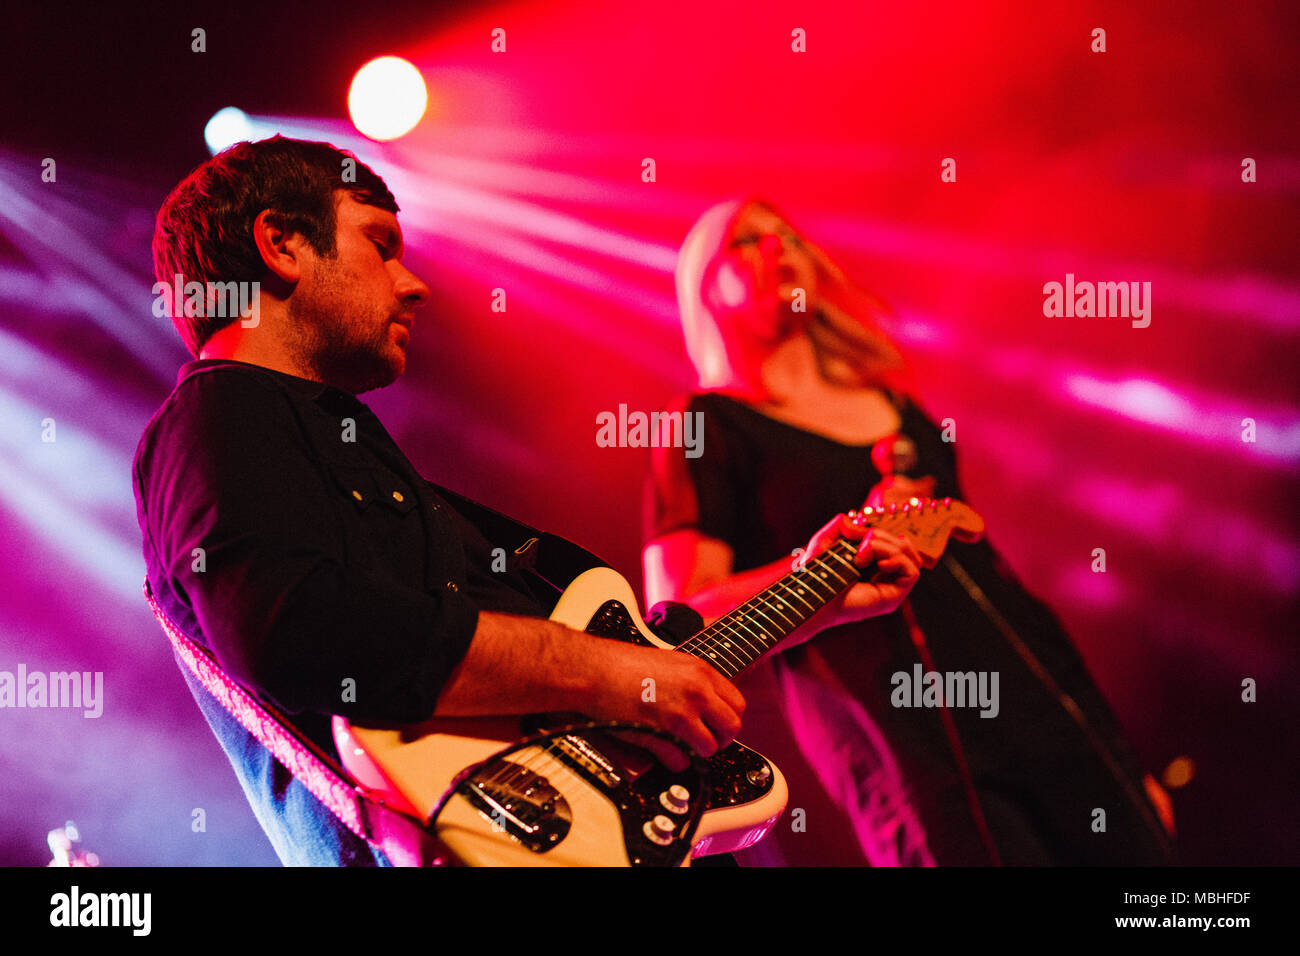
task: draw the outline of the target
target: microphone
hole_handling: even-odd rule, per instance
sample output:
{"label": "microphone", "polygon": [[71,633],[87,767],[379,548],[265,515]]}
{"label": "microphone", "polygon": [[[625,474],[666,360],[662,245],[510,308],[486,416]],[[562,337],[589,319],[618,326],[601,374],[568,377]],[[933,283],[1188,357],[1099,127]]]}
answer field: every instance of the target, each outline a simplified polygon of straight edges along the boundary
{"label": "microphone", "polygon": [[907,436],[900,433],[894,433],[881,438],[872,446],[871,459],[874,466],[883,478],[899,474],[906,474],[916,466],[919,457],[915,443]]}

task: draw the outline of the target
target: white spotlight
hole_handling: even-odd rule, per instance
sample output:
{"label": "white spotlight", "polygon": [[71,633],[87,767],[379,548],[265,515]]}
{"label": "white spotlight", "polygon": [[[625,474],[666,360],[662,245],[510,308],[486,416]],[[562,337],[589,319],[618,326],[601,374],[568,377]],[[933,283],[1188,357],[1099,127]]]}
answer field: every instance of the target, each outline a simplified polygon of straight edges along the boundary
{"label": "white spotlight", "polygon": [[394,56],[384,56],[372,60],[361,67],[353,78],[348,97],[348,109],[355,127],[364,135],[375,140],[393,140],[406,134],[420,121],[427,107],[428,91],[419,70],[407,60]]}
{"label": "white spotlight", "polygon": [[205,126],[204,136],[210,152],[214,155],[235,143],[253,139],[253,127],[246,114],[236,107],[226,107],[214,114]]}

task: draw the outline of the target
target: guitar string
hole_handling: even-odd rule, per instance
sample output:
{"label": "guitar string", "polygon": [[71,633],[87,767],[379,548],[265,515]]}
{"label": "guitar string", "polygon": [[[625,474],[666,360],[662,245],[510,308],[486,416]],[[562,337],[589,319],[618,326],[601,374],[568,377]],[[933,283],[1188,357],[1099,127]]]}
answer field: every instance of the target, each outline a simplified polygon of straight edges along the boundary
{"label": "guitar string", "polygon": [[[776,641],[772,641],[770,636],[760,630],[757,649],[748,639],[753,636],[752,630],[748,638],[742,630],[745,626],[744,617],[733,612],[720,625],[715,622],[714,633],[709,635],[710,640],[700,640],[691,650],[698,649],[716,661],[717,653],[707,650],[710,647],[722,647],[725,653],[726,645],[717,642],[725,636],[733,638],[738,637],[741,643],[748,647],[751,656],[747,662],[743,657],[733,654],[740,666],[728,673],[724,670],[728,677],[733,677],[790,633],[791,629],[784,634],[778,633]],[[776,593],[791,592],[798,596],[802,595],[804,589],[796,582],[790,586],[778,589]],[[798,621],[796,628],[818,610],[813,607],[812,612]],[[822,597],[810,587],[806,589],[819,599]],[[758,610],[758,607],[744,610],[746,615]],[[814,576],[809,576],[809,580],[815,580]]]}
{"label": "guitar string", "polygon": [[[736,625],[732,623],[732,618],[739,618],[772,602],[779,594],[789,591],[789,587],[782,587],[779,581],[766,589],[754,598],[752,598],[690,640],[686,648],[690,652],[702,650],[709,645],[711,639],[726,631],[736,634]],[[749,644],[747,639],[741,634],[742,643]],[[767,641],[760,641],[760,645],[766,649]],[[797,623],[802,623],[807,617],[800,617]],[[755,649],[750,645],[751,652]]]}
{"label": "guitar string", "polygon": [[[484,782],[497,785],[503,788],[509,787],[517,798],[531,802],[526,795],[512,785],[511,781],[526,777],[530,774],[545,781],[547,786],[555,792],[555,799],[562,799],[571,812],[570,818],[583,816],[573,811],[580,807],[586,811],[586,801],[593,799],[583,792],[591,787],[571,787],[572,793],[565,793],[553,782],[560,778],[561,772],[567,772],[577,777],[582,782],[586,782],[570,768],[556,749],[559,739],[552,743],[534,746],[525,751],[501,760],[504,765]],[[497,793],[492,796],[506,810],[515,811]]]}
{"label": "guitar string", "polygon": [[[582,778],[572,771],[552,749],[556,743],[535,746],[526,751],[501,760],[504,765],[485,782],[506,786],[503,781],[526,776],[530,773],[546,781],[546,785],[555,792],[555,800],[562,800],[570,811],[570,828],[574,819],[584,819],[588,802],[594,799],[583,792],[590,787],[571,787],[569,794],[563,791],[553,782],[560,778],[562,772],[569,772],[583,782]],[[511,797],[493,793],[492,799],[526,825],[530,825],[529,821],[520,816],[508,802]],[[519,798],[527,799],[525,795],[518,793]],[[580,808],[582,813],[575,812]]]}
{"label": "guitar string", "polygon": [[[744,607],[731,613],[699,636],[686,650],[700,656],[708,656],[729,678],[733,677],[808,619],[818,609],[801,596],[806,591],[825,604],[823,596],[813,587],[802,588],[803,580],[813,581],[817,580],[814,573],[803,574],[785,586],[778,583],[765,590],[770,593],[767,600],[753,603],[755,607]],[[778,629],[775,640],[760,629],[757,649],[751,642],[752,630],[748,636],[740,630],[744,617],[760,609],[762,605],[769,604],[782,593],[792,593],[809,607],[810,613],[798,617],[794,628]],[[740,666],[730,670],[719,665],[724,663],[709,647],[722,647],[725,654],[725,648],[717,642],[725,637],[739,638],[740,643],[749,648],[750,660],[733,654]],[[832,587],[832,596],[836,593]]]}
{"label": "guitar string", "polygon": [[[523,767],[543,778],[555,792],[556,798],[564,800],[570,811],[570,827],[573,820],[585,819],[589,805],[601,808],[607,807],[609,801],[602,794],[571,767],[554,749],[559,743],[558,738],[554,744],[536,745],[530,748],[531,753],[502,758],[505,763]],[[579,785],[566,792],[552,782],[567,774],[575,778]],[[528,760],[541,761],[541,766],[535,763],[529,767]],[[706,799],[706,794],[702,791],[696,800]],[[688,821],[690,816],[684,816],[678,823]],[[515,756],[522,756],[522,762],[516,763]],[[566,734],[565,736],[583,736],[580,734]]]}
{"label": "guitar string", "polygon": [[[763,609],[783,606],[779,597],[781,593],[792,594],[812,611],[800,617],[795,627],[786,629],[774,640],[759,626],[760,657],[820,609],[803,598],[803,591],[798,590],[797,583],[817,582],[832,589],[831,598],[824,598],[815,587],[805,589],[825,605],[839,593],[824,577],[827,571],[843,586],[852,583],[853,579],[845,580],[832,568],[828,568],[822,563],[827,556],[838,560],[856,574],[856,568],[851,559],[857,552],[852,539],[842,537],[801,571],[812,565],[824,572],[820,578],[814,572],[794,581],[795,588],[781,584],[793,576],[788,575],[736,608],[678,648],[692,653],[707,646],[720,647],[725,652],[726,646],[711,643],[716,638],[739,636],[752,653],[755,648],[738,628],[748,627],[747,620],[758,613],[771,620]],[[960,513],[953,514],[953,499],[923,499],[921,504],[915,508],[905,505],[901,510],[892,505],[889,513],[880,515],[869,521],[868,527],[884,529],[893,524],[893,530],[911,531],[913,537],[920,540],[922,530],[915,525],[915,518],[933,516],[943,506],[944,514],[940,526],[926,531],[929,537],[951,529],[943,526],[957,523]],[[695,656],[709,657],[715,666],[730,678],[755,660],[740,661],[742,666],[729,673],[715,654],[707,652]],[[796,613],[801,613],[797,606],[787,598],[786,604]],[[852,552],[845,556],[838,552],[850,548]]]}
{"label": "guitar string", "polygon": [[[839,591],[825,579],[827,574],[835,578],[842,588],[853,583],[853,578],[845,579],[820,556],[803,568],[773,584],[677,648],[702,657],[708,656],[727,677],[733,677],[760,657],[838,595]],[[745,618],[775,604],[781,605],[779,595],[789,592],[795,594],[810,610],[803,615],[788,598],[784,603],[791,607],[796,617],[795,627],[790,627],[790,619],[780,611],[774,612],[786,619],[784,628],[776,628],[775,639],[760,627],[757,648],[751,641],[755,636],[751,630],[748,636],[739,629]],[[719,648],[727,654],[727,647],[714,641],[725,637],[737,640],[749,650],[749,660],[734,653],[730,654],[740,666],[729,671],[708,648]],[[832,551],[852,544],[846,539],[841,539],[826,552],[847,566],[853,566],[842,556]],[[804,581],[815,582],[830,590],[830,597],[823,596],[817,588],[810,586],[799,589]],[[805,591],[821,602],[821,607],[815,607],[801,596]],[[793,577],[787,586],[781,583]]]}
{"label": "guitar string", "polygon": [[[792,589],[787,585],[783,586],[781,582],[793,576],[789,575],[770,586],[732,611],[699,634],[692,640],[699,642],[701,638],[713,636],[710,632],[723,627],[735,627],[729,622],[730,618],[743,616],[753,611],[761,611],[763,607],[776,603],[780,604],[779,595],[784,594],[793,594],[814,613],[819,609],[814,607],[801,596],[802,592]],[[784,603],[797,613],[801,613],[794,603],[788,597]],[[799,617],[795,627],[807,620],[811,613]],[[810,587],[805,589],[817,597],[822,597],[815,589]],[[814,562],[809,562],[820,567],[821,557]],[[801,584],[803,579],[797,577],[793,584]],[[812,575],[805,575],[811,580],[817,580]],[[845,539],[835,544],[840,547]]]}

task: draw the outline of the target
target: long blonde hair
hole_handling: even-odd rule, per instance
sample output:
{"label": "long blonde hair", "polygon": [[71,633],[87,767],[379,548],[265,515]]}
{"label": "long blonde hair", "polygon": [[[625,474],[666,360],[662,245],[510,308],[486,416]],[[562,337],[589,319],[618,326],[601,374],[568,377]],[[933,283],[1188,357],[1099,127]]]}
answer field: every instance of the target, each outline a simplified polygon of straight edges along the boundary
{"label": "long blonde hair", "polygon": [[[740,216],[751,206],[763,207],[789,225],[789,220],[768,201],[753,197],[724,201],[705,211],[689,232],[680,249],[675,276],[677,296],[687,353],[697,372],[700,389],[738,388],[762,397],[768,394],[759,369],[747,364],[733,335],[723,328],[704,298],[706,274],[719,249],[727,240]],[[818,292],[808,334],[819,353],[826,348],[826,339],[834,339],[838,351],[860,375],[866,387],[880,387],[909,392],[910,377],[900,352],[878,323],[892,323],[892,310],[878,297],[852,284],[824,251],[796,231],[818,274]]]}

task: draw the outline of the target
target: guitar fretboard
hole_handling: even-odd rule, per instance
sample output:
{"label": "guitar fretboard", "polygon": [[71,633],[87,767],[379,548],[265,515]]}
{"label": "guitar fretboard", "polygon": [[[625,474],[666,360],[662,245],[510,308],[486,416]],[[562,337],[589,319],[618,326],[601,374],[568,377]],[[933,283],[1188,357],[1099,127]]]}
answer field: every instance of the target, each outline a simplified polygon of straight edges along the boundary
{"label": "guitar fretboard", "polygon": [[677,649],[705,660],[730,679],[734,677],[769,651],[827,604],[860,580],[859,570],[852,562],[859,542],[842,536],[838,541],[801,568],[788,574],[681,644]]}

